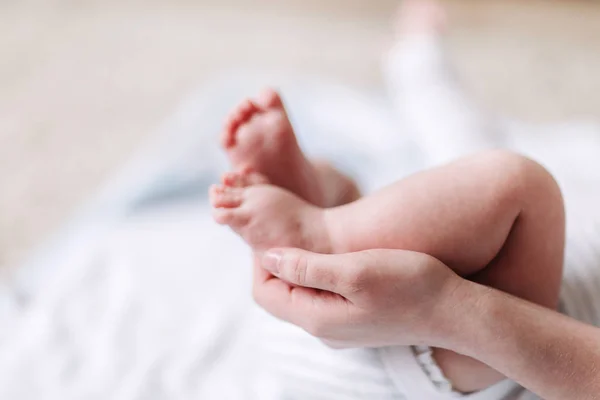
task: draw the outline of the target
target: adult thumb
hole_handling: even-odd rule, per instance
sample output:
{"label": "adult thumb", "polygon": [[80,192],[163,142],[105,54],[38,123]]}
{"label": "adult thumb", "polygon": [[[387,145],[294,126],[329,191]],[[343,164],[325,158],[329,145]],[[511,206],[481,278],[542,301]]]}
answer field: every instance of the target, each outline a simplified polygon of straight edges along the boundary
{"label": "adult thumb", "polygon": [[341,283],[345,278],[343,270],[347,260],[337,255],[330,255],[320,254],[298,249],[290,248],[277,248],[267,251],[263,256],[261,262],[261,266],[275,276],[289,283],[299,286],[324,290],[338,293]]}
{"label": "adult thumb", "polygon": [[267,251],[262,257],[261,266],[280,279],[294,285],[324,290],[340,294],[345,297],[354,294],[360,289],[365,289],[375,280],[389,274],[381,273],[399,264],[404,264],[406,253],[411,253],[400,250],[370,250],[352,253],[328,255],[309,252],[304,250],[289,248],[277,248]]}

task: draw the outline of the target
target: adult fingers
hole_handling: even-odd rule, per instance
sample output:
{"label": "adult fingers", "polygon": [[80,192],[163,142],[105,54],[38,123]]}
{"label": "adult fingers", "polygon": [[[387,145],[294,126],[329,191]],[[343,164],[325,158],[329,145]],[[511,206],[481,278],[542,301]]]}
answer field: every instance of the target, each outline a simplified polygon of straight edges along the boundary
{"label": "adult fingers", "polygon": [[280,319],[287,321],[303,328],[313,335],[319,337],[327,336],[337,324],[345,322],[344,318],[348,315],[348,308],[351,304],[344,298],[336,294],[316,289],[297,286],[292,285],[274,276],[260,266],[260,262],[255,262],[254,267],[253,297],[258,304],[268,312]]}
{"label": "adult fingers", "polygon": [[351,301],[357,300],[364,297],[377,295],[382,289],[398,287],[402,285],[408,285],[427,273],[432,266],[442,265],[439,261],[425,254],[402,250],[375,249],[351,253],[330,255],[319,254],[297,249],[282,248],[269,250],[261,259],[261,267],[275,276],[293,285],[324,290],[338,294]]}
{"label": "adult fingers", "polygon": [[314,253],[298,249],[271,249],[263,256],[261,262],[262,267],[275,276],[291,284],[303,287],[324,290],[345,296],[353,292],[354,286],[359,285],[363,277],[364,257],[359,253],[352,253],[340,255],[327,255]]}

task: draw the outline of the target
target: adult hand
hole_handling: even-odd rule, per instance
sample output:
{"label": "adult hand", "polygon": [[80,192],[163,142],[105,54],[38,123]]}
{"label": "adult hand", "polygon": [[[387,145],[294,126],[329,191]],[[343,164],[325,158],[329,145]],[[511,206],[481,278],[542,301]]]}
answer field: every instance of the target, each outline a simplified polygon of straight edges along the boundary
{"label": "adult hand", "polygon": [[259,304],[277,317],[296,324],[335,347],[362,347],[390,345],[423,344],[450,349],[481,361],[545,399],[556,400],[568,398],[600,400],[600,329],[574,320],[551,310],[460,278],[439,261],[424,254],[394,250],[375,250],[339,255],[321,255],[294,249],[276,249],[255,260],[254,297]]}
{"label": "adult hand", "polygon": [[272,249],[255,261],[254,297],[257,303],[273,315],[303,328],[332,347],[373,347],[391,345],[425,344],[437,346],[445,336],[445,328],[450,329],[454,327],[452,315],[453,309],[451,299],[463,280],[441,262],[425,254],[399,250],[374,250],[338,255],[323,255],[296,249]]}

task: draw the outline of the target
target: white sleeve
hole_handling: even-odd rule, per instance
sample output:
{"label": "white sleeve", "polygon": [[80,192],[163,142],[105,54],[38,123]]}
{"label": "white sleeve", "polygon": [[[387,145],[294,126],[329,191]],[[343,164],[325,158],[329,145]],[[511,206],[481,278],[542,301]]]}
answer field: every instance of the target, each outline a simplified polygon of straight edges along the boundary
{"label": "white sleeve", "polygon": [[[400,346],[379,348],[379,351],[383,364],[391,379],[401,393],[405,394],[408,399],[447,400],[513,400],[519,398],[524,391],[522,387],[513,381],[505,379],[481,391],[466,394],[462,394],[452,390],[451,384],[445,377],[432,358],[428,361],[422,358],[428,354],[412,347]],[[429,364],[426,368],[424,364]]]}
{"label": "white sleeve", "polygon": [[396,43],[387,56],[384,63],[384,72],[395,109],[401,119],[405,120],[414,131],[416,141],[423,149],[433,163],[445,162],[462,155],[484,149],[502,146],[501,126],[495,122],[495,118],[483,111],[465,92],[453,72],[448,66],[438,37],[423,35],[408,37]]}

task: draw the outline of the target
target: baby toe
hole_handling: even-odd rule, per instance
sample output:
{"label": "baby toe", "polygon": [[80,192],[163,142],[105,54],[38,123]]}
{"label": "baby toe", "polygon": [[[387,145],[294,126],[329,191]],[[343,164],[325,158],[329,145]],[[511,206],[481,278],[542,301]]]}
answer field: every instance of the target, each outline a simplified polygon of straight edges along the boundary
{"label": "baby toe", "polygon": [[227,118],[223,132],[221,136],[221,143],[224,148],[228,149],[235,146],[237,133],[240,126],[249,120],[253,114],[259,111],[258,107],[251,99],[246,99],[231,112]]}
{"label": "baby toe", "polygon": [[260,93],[257,98],[257,102],[261,107],[266,108],[282,108],[283,104],[282,100],[278,92],[273,89],[274,88],[267,88],[263,89]]}
{"label": "baby toe", "polygon": [[239,209],[217,208],[212,210],[212,216],[215,222],[221,225],[226,225],[230,226],[234,230],[241,228],[248,223],[248,217]]}
{"label": "baby toe", "polygon": [[267,184],[270,182],[269,181],[266,176],[257,172],[250,172],[245,175],[245,180],[248,186],[253,185]]}
{"label": "baby toe", "polygon": [[237,172],[228,172],[224,174],[223,173],[221,180],[222,184],[229,187],[234,187],[238,188],[246,186],[245,185],[245,178],[241,173]]}
{"label": "baby toe", "polygon": [[247,120],[251,115],[259,110],[257,105],[250,99],[247,99],[242,102],[238,108],[237,112],[238,114],[238,118],[242,121]]}
{"label": "baby toe", "polygon": [[255,172],[250,168],[244,168],[239,172],[229,172],[224,174],[222,178],[222,183],[226,186],[238,188],[242,188],[254,185],[265,184],[269,182],[267,178],[262,174]]}
{"label": "baby toe", "polygon": [[226,120],[224,128],[221,134],[220,140],[222,148],[228,149],[234,146],[236,142],[235,138],[235,134],[237,129],[239,125],[237,121],[232,118],[230,115]]}
{"label": "baby toe", "polygon": [[241,125],[248,121],[254,113],[258,111],[258,108],[254,102],[249,99],[245,99],[242,103],[241,102],[231,114],[230,119],[233,125],[237,129]]}
{"label": "baby toe", "polygon": [[226,186],[220,185],[213,185],[209,192],[210,201],[213,207],[218,208],[232,208],[239,207],[243,200],[243,190]]}

